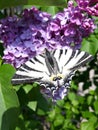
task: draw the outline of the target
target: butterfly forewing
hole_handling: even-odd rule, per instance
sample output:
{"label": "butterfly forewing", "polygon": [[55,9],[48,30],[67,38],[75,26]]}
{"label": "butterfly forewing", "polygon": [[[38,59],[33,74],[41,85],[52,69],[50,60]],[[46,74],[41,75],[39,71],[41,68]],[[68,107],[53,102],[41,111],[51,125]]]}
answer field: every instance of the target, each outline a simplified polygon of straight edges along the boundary
{"label": "butterfly forewing", "polygon": [[94,57],[86,52],[78,50],[73,50],[69,48],[65,48],[67,49],[58,49],[58,50],[54,52],[54,57],[55,57],[57,62],[60,69],[60,73],[64,74],[66,76],[70,74],[70,72],[73,72],[80,68],[81,66],[85,65],[85,64],[93,59],[93,58]]}
{"label": "butterfly forewing", "polygon": [[31,83],[37,81],[35,82],[39,82],[42,78],[44,78],[45,76],[46,80],[48,76],[49,78],[48,74],[49,76],[49,72],[46,66],[45,59],[44,55],[39,55],[35,57],[28,61],[19,68],[16,72],[12,79],[12,84],[16,85],[16,84]]}

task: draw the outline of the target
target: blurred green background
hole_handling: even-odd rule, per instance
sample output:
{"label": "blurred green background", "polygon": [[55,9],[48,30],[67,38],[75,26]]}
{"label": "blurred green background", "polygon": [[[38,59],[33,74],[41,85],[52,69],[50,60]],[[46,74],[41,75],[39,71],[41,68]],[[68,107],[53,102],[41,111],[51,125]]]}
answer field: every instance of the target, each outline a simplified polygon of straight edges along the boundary
{"label": "blurred green background", "polygon": [[[98,83],[98,28],[97,28],[94,33],[87,38],[83,40],[81,50],[84,50],[88,52],[93,55],[94,55],[94,60],[89,63],[89,64],[79,71],[77,71],[75,75],[71,84],[71,87],[68,94],[64,99],[64,100],[57,101],[57,104],[53,104],[50,100],[46,100],[40,92],[40,87],[36,84],[30,85],[26,85],[24,86],[20,85],[16,87],[11,85],[11,78],[14,73],[15,73],[15,69],[11,65],[5,64],[3,64],[2,55],[3,57],[3,47],[1,41],[0,44],[0,130],[98,130],[98,87],[97,89]],[[63,10],[63,8],[67,6],[67,1],[63,0],[41,0],[35,0],[37,1],[29,0],[22,0],[18,1],[14,0],[12,1],[4,0],[0,0],[0,19],[1,19],[13,13],[18,14],[25,8],[29,8],[33,6],[33,5],[40,9],[40,10],[45,11],[52,14],[53,15],[57,13],[59,11]],[[98,18],[96,17],[95,16],[95,20],[96,26],[98,23]]]}

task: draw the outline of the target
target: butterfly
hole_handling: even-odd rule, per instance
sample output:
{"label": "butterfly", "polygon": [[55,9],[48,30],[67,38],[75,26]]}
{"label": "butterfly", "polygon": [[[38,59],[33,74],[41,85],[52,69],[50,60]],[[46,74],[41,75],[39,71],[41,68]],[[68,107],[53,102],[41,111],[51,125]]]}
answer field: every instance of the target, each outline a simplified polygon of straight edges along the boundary
{"label": "butterfly", "polygon": [[33,83],[34,82],[38,83],[41,87],[41,92],[45,95],[52,98],[55,101],[59,99],[63,99],[67,94],[68,93],[68,89],[70,86],[71,81],[73,76],[75,75],[75,71],[80,68],[80,67],[85,65],[85,64],[93,59],[93,56],[89,54],[86,52],[78,50],[74,50],[70,48],[60,48],[52,51],[48,51],[48,49],[45,49],[43,53],[36,56],[31,59],[22,65],[16,72],[11,81],[13,85],[29,83]]}

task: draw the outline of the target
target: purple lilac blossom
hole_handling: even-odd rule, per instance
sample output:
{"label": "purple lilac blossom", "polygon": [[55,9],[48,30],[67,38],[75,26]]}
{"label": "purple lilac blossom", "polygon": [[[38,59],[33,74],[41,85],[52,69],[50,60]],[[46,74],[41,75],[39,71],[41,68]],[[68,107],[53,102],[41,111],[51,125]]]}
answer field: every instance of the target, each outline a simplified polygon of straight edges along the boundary
{"label": "purple lilac blossom", "polygon": [[80,49],[82,40],[83,40],[83,38],[88,36],[93,32],[95,28],[94,21],[93,19],[89,18],[81,12],[81,11],[78,6],[76,7],[75,8],[72,2],[69,2],[68,8],[65,8],[63,12],[57,13],[49,23],[47,29],[47,35],[48,39],[53,40],[51,39],[55,39],[55,41],[59,42],[59,43],[61,47],[64,46],[71,46],[69,47],[73,46],[74,49]]}
{"label": "purple lilac blossom", "polygon": [[89,14],[93,16],[98,16],[98,0],[76,0],[77,3],[79,7],[82,11],[85,11]]}
{"label": "purple lilac blossom", "polygon": [[3,59],[4,59],[6,63],[9,63],[13,65],[17,68],[26,61],[36,55],[40,53],[45,49],[43,48],[47,48],[50,50],[65,46],[73,47],[75,49],[80,49],[82,40],[86,37],[90,35],[94,30],[95,29],[94,20],[90,18],[83,14],[78,6],[74,7],[73,2],[70,1],[68,4],[68,8],[65,8],[63,12],[57,13],[52,19],[51,15],[45,12],[42,12],[35,8],[27,9],[24,10],[22,15],[20,18],[16,16],[12,17],[9,17],[0,21],[0,39],[4,42],[4,46],[5,50],[4,51],[4,55]]}
{"label": "purple lilac blossom", "polygon": [[37,54],[41,53],[44,49],[46,47],[45,42],[45,37],[48,20],[50,19],[51,15],[45,12],[42,12],[37,9],[33,7],[32,9],[26,9],[24,10],[22,15],[21,18],[17,17],[18,16],[10,17],[9,17],[0,21],[0,38],[4,43],[4,55],[3,60],[4,58],[5,63],[9,63],[16,67],[17,68],[22,64]]}

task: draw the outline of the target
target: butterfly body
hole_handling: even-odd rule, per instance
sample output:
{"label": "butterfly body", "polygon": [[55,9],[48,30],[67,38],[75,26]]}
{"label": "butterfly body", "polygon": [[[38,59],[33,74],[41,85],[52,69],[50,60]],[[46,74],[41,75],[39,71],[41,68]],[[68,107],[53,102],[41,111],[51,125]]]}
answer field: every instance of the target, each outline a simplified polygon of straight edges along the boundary
{"label": "butterfly body", "polygon": [[51,97],[54,99],[52,100],[62,99],[67,94],[70,83],[74,74],[76,70],[85,64],[89,61],[93,59],[92,55],[89,54],[83,51],[82,52],[79,50],[73,50],[69,48],[64,48],[60,49],[57,49],[51,52],[46,49],[45,50],[43,54],[38,55],[25,63],[18,69],[12,79],[12,84],[17,85],[15,84],[20,84],[36,82],[41,86],[41,92],[45,94],[49,96],[47,97]]}

